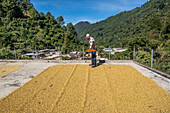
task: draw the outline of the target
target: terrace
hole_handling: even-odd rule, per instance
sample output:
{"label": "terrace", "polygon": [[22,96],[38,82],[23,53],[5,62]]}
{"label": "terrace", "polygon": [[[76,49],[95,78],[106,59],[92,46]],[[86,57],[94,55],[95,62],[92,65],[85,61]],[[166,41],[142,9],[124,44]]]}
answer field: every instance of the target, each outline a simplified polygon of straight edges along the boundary
{"label": "terrace", "polygon": [[[0,101],[0,112],[22,112],[20,111],[27,112],[84,112],[88,113],[93,112],[127,112],[125,111],[134,112],[157,112],[161,111],[166,113],[169,109],[168,103],[170,103],[169,95],[170,91],[170,80],[162,75],[143,67],[132,61],[108,61],[104,64],[97,67],[93,69],[89,67],[87,62],[83,61],[72,60],[68,61],[61,61],[59,62],[55,60],[43,61],[36,60],[38,61],[6,61],[0,62],[1,65],[22,65],[22,68],[5,76],[0,79],[0,95],[2,99]],[[14,84],[18,84],[15,87]]]}

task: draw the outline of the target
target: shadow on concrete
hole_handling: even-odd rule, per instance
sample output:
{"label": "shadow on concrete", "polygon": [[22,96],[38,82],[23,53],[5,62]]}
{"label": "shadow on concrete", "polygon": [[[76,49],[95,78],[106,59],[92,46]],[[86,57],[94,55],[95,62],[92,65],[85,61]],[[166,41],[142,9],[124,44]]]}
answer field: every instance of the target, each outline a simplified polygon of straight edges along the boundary
{"label": "shadow on concrete", "polygon": [[92,67],[92,66],[94,66],[89,64],[90,67],[91,65],[92,68],[96,68],[105,63],[96,63],[96,67]]}
{"label": "shadow on concrete", "polygon": [[97,67],[104,64],[105,63],[99,63],[101,62],[97,63]]}
{"label": "shadow on concrete", "polygon": [[92,68],[96,68],[102,65],[103,64],[105,63],[96,63],[96,67],[92,67]]}

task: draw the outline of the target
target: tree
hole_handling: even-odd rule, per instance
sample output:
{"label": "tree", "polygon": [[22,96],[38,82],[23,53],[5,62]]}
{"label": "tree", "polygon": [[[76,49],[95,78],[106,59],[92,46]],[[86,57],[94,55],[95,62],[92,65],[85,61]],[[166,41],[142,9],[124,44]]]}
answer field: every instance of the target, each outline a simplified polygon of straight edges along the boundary
{"label": "tree", "polygon": [[33,18],[37,18],[38,14],[37,10],[36,9],[32,7],[29,12],[30,13],[30,17]]}
{"label": "tree", "polygon": [[4,14],[2,7],[2,3],[0,3],[0,17],[3,17],[3,12]]}
{"label": "tree", "polygon": [[0,28],[3,24],[1,20],[0,18]]}
{"label": "tree", "polygon": [[0,59],[14,59],[14,52],[10,50],[10,47],[6,47],[8,48],[4,48],[0,49]]}
{"label": "tree", "polygon": [[155,29],[160,31],[162,27],[162,23],[161,23],[160,19],[157,18],[153,20],[151,25],[152,29]]}
{"label": "tree", "polygon": [[41,12],[39,13],[40,19],[43,19],[44,21],[45,17],[45,16],[43,12]]}
{"label": "tree", "polygon": [[[36,46],[43,49],[46,48],[56,48],[56,46],[61,46],[66,47],[66,52],[71,49],[76,48],[76,44],[75,41],[77,37],[73,34],[77,33],[73,30],[73,24],[72,26],[68,28],[64,25],[61,26],[58,21],[59,20],[61,24],[62,22],[62,25],[64,20],[62,16],[58,18],[58,20],[56,20],[52,14],[49,11],[45,16],[43,12],[38,13],[36,9],[30,4],[30,0],[0,0],[0,48],[5,47],[3,48],[9,47],[10,51],[14,47],[13,43],[20,43],[24,42],[23,48],[20,47],[20,50],[17,51],[23,52],[30,51]],[[20,45],[17,45],[16,49],[18,49]],[[5,55],[7,53],[1,53]],[[7,51],[3,51],[1,52],[5,52]],[[74,33],[71,32],[74,31]],[[66,30],[68,29],[69,31]]]}
{"label": "tree", "polygon": [[68,32],[64,33],[64,40],[63,49],[63,53],[66,54],[67,53],[69,49],[69,45]]}
{"label": "tree", "polygon": [[128,48],[131,48],[132,51],[134,46],[139,47],[148,47],[150,44],[149,39],[145,37],[137,37],[135,38],[128,43]]}
{"label": "tree", "polygon": [[61,26],[64,24],[64,18],[61,16],[57,18],[57,20]]}
{"label": "tree", "polygon": [[140,62],[149,66],[150,66],[151,56],[150,52],[144,51],[138,51],[136,54],[136,61]]}
{"label": "tree", "polygon": [[47,12],[45,15],[46,18],[50,20],[51,16],[52,16],[50,12]]}
{"label": "tree", "polygon": [[72,23],[68,23],[67,26],[67,30],[70,34],[70,38],[72,38],[77,37],[77,34],[75,29]]}

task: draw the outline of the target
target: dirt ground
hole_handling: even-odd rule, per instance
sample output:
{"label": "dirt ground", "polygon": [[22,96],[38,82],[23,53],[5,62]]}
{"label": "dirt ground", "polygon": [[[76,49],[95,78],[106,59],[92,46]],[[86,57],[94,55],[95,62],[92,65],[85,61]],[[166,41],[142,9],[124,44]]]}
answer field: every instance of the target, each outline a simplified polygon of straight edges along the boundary
{"label": "dirt ground", "polygon": [[[93,69],[87,65],[59,65],[51,66],[54,64],[45,65],[39,64],[40,67],[44,67],[45,71],[42,72],[33,78],[34,75],[32,75],[32,80],[28,82],[18,89],[16,90],[6,97],[0,100],[0,112],[18,112],[16,113],[25,112],[83,112],[87,113],[100,112],[108,113],[117,112],[148,112],[152,113],[159,112],[169,112],[170,108],[170,96],[163,88],[158,86],[154,81],[149,78],[144,76],[138,71],[131,66],[127,65],[101,65],[97,68]],[[43,66],[50,67],[47,69]],[[36,65],[34,68],[39,65],[34,64]],[[149,77],[149,74],[145,75]],[[6,77],[8,78],[10,74]]]}

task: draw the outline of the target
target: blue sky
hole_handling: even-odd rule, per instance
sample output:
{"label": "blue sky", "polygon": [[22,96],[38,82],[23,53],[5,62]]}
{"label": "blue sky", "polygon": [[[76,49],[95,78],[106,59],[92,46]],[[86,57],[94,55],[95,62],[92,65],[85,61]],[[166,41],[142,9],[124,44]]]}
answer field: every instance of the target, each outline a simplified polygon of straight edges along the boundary
{"label": "blue sky", "polygon": [[90,23],[94,23],[105,19],[109,17],[117,14],[123,11],[128,11],[135,8],[135,7],[139,7],[143,4],[147,2],[149,0],[31,0],[31,2],[37,10],[38,12],[42,12],[46,14],[48,11],[56,18],[62,15],[66,24],[70,22],[71,22],[74,24],[81,21],[89,21]]}

